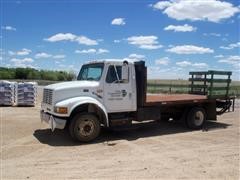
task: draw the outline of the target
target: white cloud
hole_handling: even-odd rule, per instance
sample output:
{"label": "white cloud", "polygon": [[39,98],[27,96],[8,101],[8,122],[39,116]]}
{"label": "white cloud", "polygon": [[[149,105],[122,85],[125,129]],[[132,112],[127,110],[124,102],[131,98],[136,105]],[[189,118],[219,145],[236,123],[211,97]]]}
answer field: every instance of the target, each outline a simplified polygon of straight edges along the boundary
{"label": "white cloud", "polygon": [[180,79],[184,78],[184,79],[188,78],[188,73],[183,71],[184,69],[180,67],[175,67],[177,66],[167,68],[165,67],[162,68],[158,66],[149,66],[148,69],[148,77],[152,79],[169,79],[167,80],[175,78],[177,79],[182,78]]}
{"label": "white cloud", "polygon": [[122,59],[124,61],[135,62],[136,61],[145,60],[145,55],[138,54],[132,53],[134,54],[130,54],[129,56]]}
{"label": "white cloud", "polygon": [[[57,64],[57,68],[56,66],[55,70],[60,71],[62,71],[75,72],[75,73],[79,71],[80,70],[75,68],[76,66],[77,65],[69,64],[70,65],[64,64]],[[78,67],[80,67],[79,65]]]}
{"label": "white cloud", "polygon": [[167,31],[171,30],[175,32],[189,32],[196,31],[197,28],[189,25],[187,24],[183,24],[185,25],[180,25],[174,26],[176,25],[170,25],[164,28],[165,31]]}
{"label": "white cloud", "polygon": [[16,55],[29,55],[32,51],[28,49],[25,48],[20,51],[16,53],[18,54]]}
{"label": "white cloud", "polygon": [[59,64],[63,62],[60,61],[55,61],[55,64]]}
{"label": "white cloud", "polygon": [[96,53],[96,49],[88,49],[86,50],[75,50],[75,53],[82,54],[92,54]]}
{"label": "white cloud", "polygon": [[32,63],[34,60],[31,58],[25,58],[21,59],[13,58],[9,61],[13,62],[17,63],[15,62],[28,63]]}
{"label": "white cloud", "polygon": [[163,46],[159,44],[157,40],[159,38],[155,36],[131,36],[133,37],[128,37],[127,40],[129,44],[135,45],[142,49],[158,49],[163,47]]}
{"label": "white cloud", "polygon": [[92,45],[96,45],[99,43],[95,40],[89,39],[88,37],[84,36],[78,36],[76,39],[76,41],[80,44],[88,45],[88,46]]}
{"label": "white cloud", "polygon": [[54,55],[43,52],[39,52],[41,53],[37,53],[35,56],[36,59],[44,59],[48,58],[59,59],[64,59],[66,56],[64,54],[60,54]]}
{"label": "white cloud", "polygon": [[16,58],[13,58],[10,60],[13,64],[14,62],[14,66],[19,67],[26,67],[35,68],[30,64],[34,62],[35,61],[31,58],[26,58],[20,59]]}
{"label": "white cloud", "polygon": [[226,62],[226,63],[231,65],[232,66],[231,70],[233,73],[233,79],[236,79],[238,82],[240,79],[240,56],[236,57],[231,60],[230,59],[230,63]]}
{"label": "white cloud", "polygon": [[60,55],[57,55],[51,56],[55,59],[64,59],[66,56],[62,54],[58,54]]}
{"label": "white cloud", "polygon": [[229,18],[233,16],[240,11],[240,7],[234,7],[234,5],[230,3],[225,1],[213,0],[178,0],[172,1],[160,1],[152,6],[155,9],[161,10],[164,14],[166,14],[171,18],[178,20],[206,21],[215,22],[220,22],[221,20]]}
{"label": "white cloud", "polygon": [[42,53],[37,53],[35,56],[36,59],[44,58],[48,58],[52,57],[52,55],[44,52],[40,52]]}
{"label": "white cloud", "polygon": [[240,46],[240,42],[236,42],[238,43],[234,43],[227,45],[229,46],[220,46],[221,49],[225,49],[228,50],[236,48],[239,48]]}
{"label": "white cloud", "polygon": [[64,40],[67,41],[74,41],[77,37],[77,36],[71,33],[64,33],[66,34],[62,33],[57,33],[59,34],[56,34],[44,40],[51,42],[64,41]]}
{"label": "white cloud", "polygon": [[98,49],[89,49],[79,50],[75,50],[75,53],[80,54],[98,54],[109,53],[109,50],[105,49],[100,49],[102,48]]}
{"label": "white cloud", "polygon": [[164,47],[161,45],[143,45],[139,46],[139,48],[144,49],[151,50],[158,49]]}
{"label": "white cloud", "polygon": [[226,58],[222,59],[221,59],[217,62],[224,63],[225,63],[233,65],[239,65],[240,63],[240,56],[238,55],[234,55],[236,56],[230,56]]}
{"label": "white cloud", "polygon": [[14,55],[22,56],[29,55],[32,51],[29,49],[24,48],[20,50],[15,52],[13,51],[8,51],[9,55],[13,56]]}
{"label": "white cloud", "polygon": [[213,56],[216,58],[221,58],[225,57],[221,54],[219,55]]}
{"label": "white cloud", "polygon": [[167,51],[172,53],[181,54],[198,54],[213,53],[214,51],[213,49],[202,47],[191,45],[182,45],[180,46],[176,46],[166,50]]}
{"label": "white cloud", "polygon": [[181,62],[176,62],[176,65],[182,67],[189,67],[189,66],[197,68],[206,68],[209,66],[205,63],[192,63],[189,61],[179,61]]}
{"label": "white cloud", "polygon": [[120,40],[114,40],[114,43],[120,43],[122,41]]}
{"label": "white cloud", "polygon": [[65,59],[58,59],[54,58],[57,59],[53,61],[57,64],[59,64],[65,62]]}
{"label": "white cloud", "polygon": [[193,63],[192,66],[196,68],[207,68],[209,66],[205,63]]}
{"label": "white cloud", "polygon": [[192,63],[188,61],[179,61],[181,62],[176,62],[176,65],[182,67],[191,66]]}
{"label": "white cloud", "polygon": [[59,33],[57,34],[56,34],[48,38],[44,39],[45,41],[52,42],[65,41],[78,42],[79,44],[88,45],[88,46],[92,45],[96,45],[98,44],[97,40],[93,40],[85,36],[78,36],[71,33]]}
{"label": "white cloud", "polygon": [[170,6],[171,6],[172,3],[168,1],[160,1],[155,4],[151,6],[155,9],[157,9],[162,10]]}
{"label": "white cloud", "polygon": [[131,59],[145,59],[145,55],[137,54],[130,54],[128,57]]}
{"label": "white cloud", "polygon": [[217,33],[203,33],[204,36],[210,36],[221,37],[221,34]]}
{"label": "white cloud", "polygon": [[155,64],[158,65],[168,65],[170,61],[171,60],[167,57],[165,57],[155,60]]}
{"label": "white cloud", "polygon": [[99,54],[108,53],[109,53],[109,50],[105,49],[100,49],[102,48],[98,49],[97,53]]}
{"label": "white cloud", "polygon": [[3,26],[1,27],[3,30],[10,31],[16,31],[16,28],[15,28],[11,26]]}
{"label": "white cloud", "polygon": [[112,20],[111,24],[114,25],[125,25],[126,23],[124,18],[116,18]]}
{"label": "white cloud", "polygon": [[137,45],[144,45],[155,44],[159,43],[157,41],[158,38],[155,36],[134,36],[127,38],[127,39],[130,44]]}

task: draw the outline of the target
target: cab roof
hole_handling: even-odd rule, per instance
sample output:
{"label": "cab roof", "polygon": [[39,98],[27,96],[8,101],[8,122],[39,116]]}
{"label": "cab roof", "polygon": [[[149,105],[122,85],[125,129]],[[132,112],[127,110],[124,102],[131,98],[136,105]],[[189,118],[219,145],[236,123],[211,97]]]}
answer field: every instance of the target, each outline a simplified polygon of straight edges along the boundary
{"label": "cab roof", "polygon": [[102,63],[107,64],[121,64],[125,61],[127,61],[129,65],[130,64],[134,64],[134,62],[137,62],[142,60],[126,59],[100,59],[98,60],[92,60],[85,63],[86,64]]}

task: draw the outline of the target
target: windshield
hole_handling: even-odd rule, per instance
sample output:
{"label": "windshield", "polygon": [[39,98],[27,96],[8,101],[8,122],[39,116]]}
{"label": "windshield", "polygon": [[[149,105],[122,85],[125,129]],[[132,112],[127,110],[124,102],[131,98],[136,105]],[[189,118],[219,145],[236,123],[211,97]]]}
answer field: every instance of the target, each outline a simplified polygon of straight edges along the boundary
{"label": "windshield", "polygon": [[103,63],[97,63],[95,64],[91,64],[83,65],[79,73],[77,80],[86,80],[95,81],[99,81],[101,77],[104,65]]}

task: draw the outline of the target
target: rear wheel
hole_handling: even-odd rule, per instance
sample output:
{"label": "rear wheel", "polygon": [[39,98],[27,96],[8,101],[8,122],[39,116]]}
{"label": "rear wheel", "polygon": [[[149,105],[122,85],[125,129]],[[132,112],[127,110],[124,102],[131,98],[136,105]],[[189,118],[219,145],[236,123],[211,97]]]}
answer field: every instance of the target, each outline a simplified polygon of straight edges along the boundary
{"label": "rear wheel", "polygon": [[81,114],[74,116],[74,117],[70,123],[69,127],[69,131],[72,138],[79,141],[84,142],[88,142],[94,140],[99,135],[100,131],[100,123],[98,119],[95,115],[91,114]]}
{"label": "rear wheel", "polygon": [[206,113],[204,109],[199,107],[194,107],[196,108],[192,108],[189,113],[188,113],[186,122],[188,127],[192,129],[197,129],[201,128],[206,120]]}

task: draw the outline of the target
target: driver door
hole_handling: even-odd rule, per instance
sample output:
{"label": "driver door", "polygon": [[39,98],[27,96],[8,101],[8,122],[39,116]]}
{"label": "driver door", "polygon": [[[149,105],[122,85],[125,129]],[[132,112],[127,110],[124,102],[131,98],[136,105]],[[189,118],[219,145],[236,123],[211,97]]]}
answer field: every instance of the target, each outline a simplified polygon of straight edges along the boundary
{"label": "driver door", "polygon": [[127,77],[125,73],[125,77],[128,79],[122,80],[122,65],[109,65],[108,68],[105,80],[104,91],[104,103],[109,113],[110,112],[121,112],[132,111],[133,107],[133,97],[132,93],[131,82],[129,76],[129,70],[130,68],[128,66]]}

